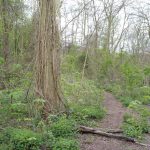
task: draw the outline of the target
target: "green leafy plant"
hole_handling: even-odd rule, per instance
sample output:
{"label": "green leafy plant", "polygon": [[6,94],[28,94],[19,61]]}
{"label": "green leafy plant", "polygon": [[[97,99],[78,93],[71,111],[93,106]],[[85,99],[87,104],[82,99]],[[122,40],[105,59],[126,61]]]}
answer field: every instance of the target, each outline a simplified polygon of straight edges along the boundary
{"label": "green leafy plant", "polygon": [[84,118],[89,119],[87,118],[92,119],[102,119],[105,115],[105,111],[102,107],[98,106],[92,106],[82,105],[84,106],[80,105],[82,106],[77,105],[73,105],[75,106],[72,106],[72,108],[75,114],[77,114],[81,116],[83,117],[81,118]]}
{"label": "green leafy plant", "polygon": [[124,106],[128,107],[133,100],[131,97],[120,96],[119,99],[122,103]]}
{"label": "green leafy plant", "polygon": [[18,113],[25,113],[23,114],[28,113],[27,108],[27,104],[25,104],[20,102],[18,103],[11,104],[10,108],[12,112],[13,114],[13,112]]}
{"label": "green leafy plant", "polygon": [[130,64],[127,62],[120,67],[121,69],[121,71],[125,81],[125,85],[127,89],[128,88],[131,90],[138,85],[140,85],[142,81],[143,77],[142,70],[135,65],[134,64]]}
{"label": "green leafy plant", "polygon": [[130,124],[125,124],[127,123],[123,124],[123,126],[124,134],[130,137],[133,137],[141,139],[142,137],[143,132],[141,127],[139,126],[132,125]]}
{"label": "green leafy plant", "polygon": [[3,136],[3,143],[7,143],[12,145],[12,150],[40,150],[40,147],[42,143],[42,139],[40,135],[40,134],[34,132],[28,129],[21,129],[13,128],[9,128],[5,130]]}
{"label": "green leafy plant", "polygon": [[8,90],[3,90],[1,91],[0,92],[0,101],[2,104],[6,104],[10,103],[10,99],[9,92]]}
{"label": "green leafy plant", "polygon": [[52,132],[48,130],[49,131],[44,131],[42,135],[42,139],[44,147],[45,147],[49,150],[51,150],[54,146],[56,142],[57,141]]}
{"label": "green leafy plant", "polygon": [[13,64],[11,70],[11,71],[16,73],[17,72],[21,71],[22,67],[22,65],[20,64]]}
{"label": "green leafy plant", "polygon": [[21,101],[23,99],[24,95],[24,91],[21,89],[18,88],[14,89],[10,91],[8,92],[10,92],[9,95],[10,99],[12,99],[12,101]]}
{"label": "green leafy plant", "polygon": [[146,76],[150,75],[150,67],[145,67],[144,69],[144,73]]}
{"label": "green leafy plant", "polygon": [[70,106],[74,103],[81,105],[99,106],[102,101],[103,97],[103,90],[97,87],[93,81],[91,80],[86,79],[86,78],[81,81],[81,78],[79,73],[78,72],[76,76],[76,74],[69,79],[67,75],[63,76],[62,79],[62,86],[65,98]]}
{"label": "green leafy plant", "polygon": [[1,56],[0,59],[0,65],[4,64],[4,60]]}
{"label": "green leafy plant", "polygon": [[36,110],[41,111],[43,109],[45,102],[45,100],[43,99],[35,99],[34,101],[33,99],[33,104]]}
{"label": "green leafy plant", "polygon": [[150,104],[150,96],[149,95],[147,96],[143,96],[142,100],[141,100],[143,104],[148,105],[146,104]]}
{"label": "green leafy plant", "polygon": [[142,118],[144,117],[139,117],[137,118],[132,116],[128,114],[127,113],[124,117],[124,122],[122,127],[125,135],[130,136],[128,137],[133,137],[141,139],[143,135],[143,133],[145,133],[149,131],[149,125],[147,119]]}
{"label": "green leafy plant", "polygon": [[80,150],[79,145],[77,141],[73,139],[63,138],[58,138],[53,148],[53,150],[79,150],[79,148]]}
{"label": "green leafy plant", "polygon": [[55,137],[61,137],[59,136],[64,137],[72,136],[76,135],[77,132],[76,123],[73,119],[67,119],[66,116],[63,116],[59,118],[58,121],[52,123],[52,126],[51,124],[50,129]]}

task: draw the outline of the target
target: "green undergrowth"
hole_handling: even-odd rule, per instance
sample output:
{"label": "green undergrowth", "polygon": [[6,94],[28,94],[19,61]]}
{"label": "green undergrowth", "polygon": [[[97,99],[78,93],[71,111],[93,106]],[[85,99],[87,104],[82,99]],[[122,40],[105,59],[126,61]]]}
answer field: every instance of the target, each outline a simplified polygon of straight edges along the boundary
{"label": "green undergrowth", "polygon": [[149,75],[145,74],[147,75],[144,74],[144,69],[137,68],[137,66],[134,68],[128,64],[127,66],[123,65],[121,69],[122,73],[122,79],[121,81],[113,82],[109,84],[106,84],[104,87],[107,91],[112,92],[116,97],[124,106],[130,108],[128,109],[132,110],[133,114],[128,114],[124,116],[124,121],[122,127],[125,135],[136,138],[141,139],[143,138],[144,133],[145,133],[149,132],[150,128],[150,125],[148,121],[150,118],[150,106],[149,108],[150,100],[150,87],[142,84],[144,77],[148,77]]}
{"label": "green undergrowth", "polygon": [[[43,120],[43,111],[45,100],[40,98],[35,97],[32,85],[30,85],[32,78],[32,74],[30,71],[23,74],[23,66],[19,65],[15,65],[12,69],[11,73],[13,72],[14,76],[9,76],[10,85],[8,85],[8,81],[6,79],[7,88],[2,89],[0,92],[0,150],[39,150],[43,149],[52,150],[78,150],[80,149],[78,137],[78,129],[79,125],[86,125],[91,126],[95,125],[95,121],[102,119],[105,115],[105,110],[102,106],[103,94],[103,90],[97,86],[96,82],[92,80],[82,76],[82,63],[77,61],[79,55],[73,54],[69,54],[64,57],[62,68],[61,85],[64,96],[65,102],[68,107],[68,114],[50,114],[47,120]],[[78,65],[79,62],[80,68]]]}
{"label": "green undergrowth", "polygon": [[122,127],[124,134],[130,137],[136,138],[138,139],[142,139],[145,133],[149,132],[150,128],[150,125],[148,121],[150,118],[150,110],[148,104],[150,104],[149,95],[150,97],[150,87],[146,86],[140,87],[136,86],[129,90],[128,88],[123,88],[121,85],[113,84],[112,85],[108,87],[108,90],[114,94],[122,103],[125,107],[127,107],[132,111],[134,115],[130,114],[126,114],[124,117],[124,121]]}
{"label": "green undergrowth", "polygon": [[125,135],[126,135],[130,137],[141,139],[143,138],[143,134],[146,133],[148,133],[150,131],[150,127],[148,123],[148,120],[144,117],[139,116],[137,117],[136,115],[136,117],[130,114],[126,114],[124,117],[124,121],[122,127],[123,130]]}
{"label": "green undergrowth", "polygon": [[75,120],[71,118],[67,118],[66,116],[63,116],[57,119],[57,120],[52,122],[50,126],[50,128],[52,132],[55,137],[71,137],[76,135],[77,131],[77,124]]}
{"label": "green undergrowth", "polygon": [[44,149],[44,147],[48,150],[54,150],[58,149],[63,150],[79,150],[79,144],[77,138],[77,133],[78,133],[76,121],[71,118],[67,118],[66,114],[61,116],[50,116],[48,119],[48,124],[47,124],[43,121],[39,122],[37,127],[33,130],[32,128],[15,127],[11,127],[5,128],[1,131],[0,136],[0,150],[5,149],[3,148],[10,150],[41,150],[42,146]]}
{"label": "green undergrowth", "polygon": [[[141,87],[137,87],[133,88],[130,92],[128,89],[124,89],[119,85],[116,86],[115,84],[108,90],[110,91],[120,100],[125,107],[127,107],[132,111],[134,115],[130,114],[126,114],[124,117],[124,121],[122,127],[123,130],[125,135],[131,137],[139,139],[142,139],[145,133],[149,132],[150,128],[150,125],[148,121],[150,118],[150,109],[148,105],[149,104],[150,104],[149,98],[150,92],[150,87],[145,86]],[[114,86],[116,87],[113,87]]]}
{"label": "green undergrowth", "polygon": [[54,146],[53,150],[79,150],[79,143],[73,139],[67,138],[61,138],[57,139],[57,140]]}
{"label": "green undergrowth", "polygon": [[105,115],[105,111],[103,107],[102,106],[103,96],[104,90],[99,87],[98,87],[96,82],[93,80],[89,79],[85,76],[82,76],[82,72],[83,64],[82,58],[83,54],[81,53],[77,53],[73,51],[71,51],[64,59],[62,66],[62,75],[61,82],[64,95],[65,98],[70,109],[72,116],[75,120],[81,124],[89,124],[89,122],[93,122],[90,120],[97,119],[102,119]]}
{"label": "green undergrowth", "polygon": [[40,134],[34,132],[28,129],[9,128],[6,128],[3,132],[2,138],[1,138],[0,142],[1,144],[4,143],[8,145],[8,149],[17,150],[31,149],[32,150],[39,150],[40,148],[41,143],[42,145],[42,140]]}

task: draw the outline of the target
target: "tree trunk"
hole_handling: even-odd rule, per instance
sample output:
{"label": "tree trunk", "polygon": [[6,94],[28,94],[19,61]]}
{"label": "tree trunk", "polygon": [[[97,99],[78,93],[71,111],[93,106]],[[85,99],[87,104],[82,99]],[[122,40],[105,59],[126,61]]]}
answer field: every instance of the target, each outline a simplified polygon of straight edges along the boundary
{"label": "tree trunk", "polygon": [[9,27],[8,23],[7,14],[8,13],[7,10],[7,1],[6,0],[2,0],[1,4],[2,2],[2,14],[3,28],[3,40],[2,44],[3,50],[3,56],[6,64],[8,64],[8,60],[9,50]]}
{"label": "tree trunk", "polygon": [[46,100],[45,105],[44,111],[44,115],[47,119],[49,113],[55,113],[60,111],[64,108],[63,104],[62,97],[60,94],[59,80],[60,74],[60,46],[59,31],[58,26],[56,21],[57,15],[56,4],[56,0],[43,0],[39,2],[40,7],[39,16],[39,20],[38,33],[37,35],[38,41],[35,47],[36,51],[36,60],[35,64],[36,74],[36,94]]}

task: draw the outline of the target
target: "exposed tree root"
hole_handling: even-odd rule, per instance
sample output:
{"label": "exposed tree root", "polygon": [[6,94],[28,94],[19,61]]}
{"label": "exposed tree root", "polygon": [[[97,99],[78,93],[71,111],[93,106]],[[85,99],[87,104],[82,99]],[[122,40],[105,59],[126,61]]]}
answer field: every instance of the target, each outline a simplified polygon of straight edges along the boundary
{"label": "exposed tree root", "polygon": [[136,140],[133,138],[128,137],[121,135],[114,134],[114,133],[118,133],[116,132],[119,131],[120,131],[120,132],[118,132],[119,133],[121,132],[122,131],[121,130],[107,129],[96,129],[84,126],[80,126],[79,131],[82,133],[87,133],[96,134],[102,136],[109,137],[107,138],[112,138],[125,141],[130,142],[137,144],[141,146],[150,147],[150,145],[144,144],[145,143],[140,143]]}

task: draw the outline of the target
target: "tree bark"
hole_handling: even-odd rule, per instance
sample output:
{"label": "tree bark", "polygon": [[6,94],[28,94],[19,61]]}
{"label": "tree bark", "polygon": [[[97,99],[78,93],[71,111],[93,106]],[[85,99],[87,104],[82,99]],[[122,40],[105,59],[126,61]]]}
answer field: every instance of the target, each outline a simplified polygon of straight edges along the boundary
{"label": "tree bark", "polygon": [[39,14],[39,21],[38,32],[37,36],[38,40],[36,47],[35,45],[36,55],[35,69],[36,73],[36,86],[35,88],[37,96],[39,96],[46,100],[45,101],[44,115],[47,119],[49,113],[53,113],[58,112],[64,109],[62,97],[60,93],[59,76],[60,78],[60,46],[59,31],[57,23],[57,15],[56,4],[56,0],[43,0],[39,2],[40,9]]}
{"label": "tree bark", "polygon": [[2,2],[2,14],[3,28],[3,39],[2,43],[3,51],[3,55],[5,62],[5,64],[8,64],[8,60],[9,50],[9,27],[8,23],[7,14],[8,13],[7,10],[7,1],[6,0],[2,0],[1,4]]}

